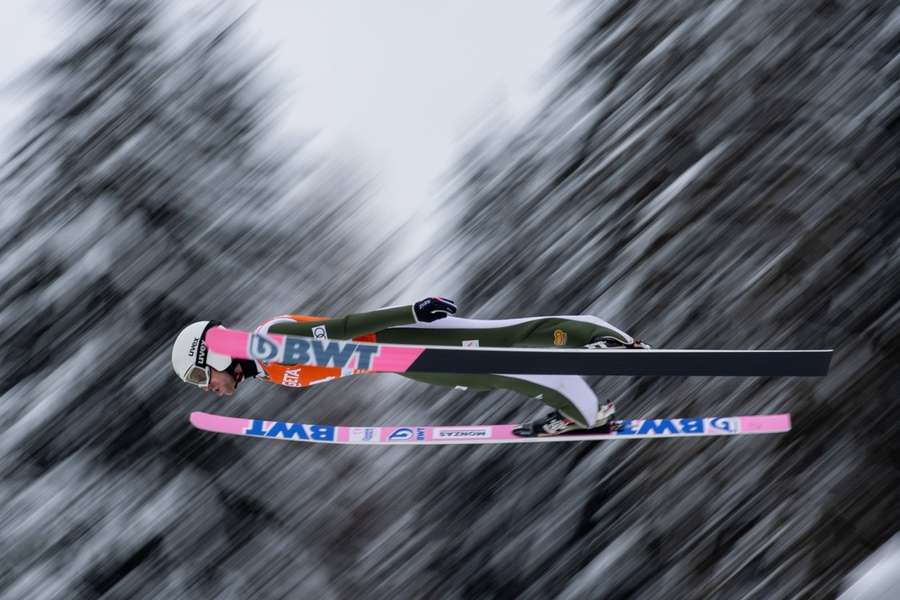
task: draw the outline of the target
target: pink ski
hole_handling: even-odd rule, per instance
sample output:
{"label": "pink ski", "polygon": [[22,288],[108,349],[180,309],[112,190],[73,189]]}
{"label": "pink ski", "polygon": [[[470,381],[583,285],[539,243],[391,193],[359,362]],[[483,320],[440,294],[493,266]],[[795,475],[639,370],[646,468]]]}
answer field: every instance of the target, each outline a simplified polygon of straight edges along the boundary
{"label": "pink ski", "polygon": [[701,437],[777,433],[791,431],[790,414],[723,417],[660,419],[628,419],[617,422],[618,428],[611,433],[571,432],[555,436],[533,437],[519,437],[512,432],[519,424],[452,426],[365,426],[355,427],[297,423],[221,416],[202,412],[192,412],[190,419],[195,428],[213,432],[286,441],[338,444],[383,445],[486,444],[552,442],[592,441],[632,439],[667,439],[681,437]]}

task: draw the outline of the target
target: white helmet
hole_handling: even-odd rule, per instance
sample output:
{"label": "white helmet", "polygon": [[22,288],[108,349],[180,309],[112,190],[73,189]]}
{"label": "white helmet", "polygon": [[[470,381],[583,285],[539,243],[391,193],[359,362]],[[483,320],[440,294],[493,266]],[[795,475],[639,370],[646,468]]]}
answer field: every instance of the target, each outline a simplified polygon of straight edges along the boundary
{"label": "white helmet", "polygon": [[220,326],[218,321],[199,321],[191,324],[182,330],[176,338],[172,351],[172,363],[174,371],[183,381],[204,387],[210,383],[210,367],[223,372],[232,364],[232,357],[209,351],[204,339],[206,331],[215,326]]}

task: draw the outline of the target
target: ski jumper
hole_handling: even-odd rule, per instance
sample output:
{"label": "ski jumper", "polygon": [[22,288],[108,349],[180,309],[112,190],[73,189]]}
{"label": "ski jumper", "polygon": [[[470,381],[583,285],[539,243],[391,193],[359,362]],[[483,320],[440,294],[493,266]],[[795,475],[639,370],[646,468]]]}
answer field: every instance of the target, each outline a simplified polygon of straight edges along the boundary
{"label": "ski jumper", "polygon": [[[356,314],[336,319],[290,315],[277,317],[261,325],[256,332],[304,336],[322,339],[352,339],[358,341],[399,344],[492,347],[542,347],[579,348],[600,337],[612,337],[627,345],[634,341],[632,337],[599,318],[591,316],[552,316],[497,320],[485,320],[448,317],[429,323],[416,322],[412,306],[406,305]],[[542,401],[585,427],[593,425],[597,414],[599,401],[595,393],[580,375],[473,374],[458,373],[402,373],[404,377],[432,384],[480,390],[504,389],[514,391]],[[260,378],[291,387],[303,387],[355,374],[354,370],[329,367],[285,365],[274,363],[258,363]]]}

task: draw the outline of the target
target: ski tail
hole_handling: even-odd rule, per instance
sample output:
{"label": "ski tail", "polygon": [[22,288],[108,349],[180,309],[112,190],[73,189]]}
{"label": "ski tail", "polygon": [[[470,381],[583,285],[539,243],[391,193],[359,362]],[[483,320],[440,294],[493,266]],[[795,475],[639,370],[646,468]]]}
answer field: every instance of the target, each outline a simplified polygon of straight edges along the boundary
{"label": "ski tail", "polygon": [[299,423],[224,416],[202,412],[192,412],[190,418],[192,426],[205,431],[258,438],[313,443],[371,445],[497,444],[514,443],[592,441],[634,439],[666,439],[684,437],[734,436],[790,432],[791,422],[789,414],[691,418],[629,419],[618,421],[614,431],[598,433],[572,431],[564,435],[539,437],[520,437],[513,432],[520,424],[449,426],[361,426],[355,427]]}

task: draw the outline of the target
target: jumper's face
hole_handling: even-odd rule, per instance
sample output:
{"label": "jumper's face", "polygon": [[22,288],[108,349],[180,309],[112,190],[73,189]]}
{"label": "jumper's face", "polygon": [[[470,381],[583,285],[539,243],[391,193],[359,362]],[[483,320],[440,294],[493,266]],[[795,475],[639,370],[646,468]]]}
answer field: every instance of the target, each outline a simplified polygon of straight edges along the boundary
{"label": "jumper's face", "polygon": [[234,393],[238,383],[243,379],[242,368],[240,366],[236,367],[234,377],[229,373],[210,368],[210,384],[202,389],[213,392],[220,396],[229,396]]}

